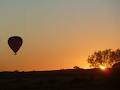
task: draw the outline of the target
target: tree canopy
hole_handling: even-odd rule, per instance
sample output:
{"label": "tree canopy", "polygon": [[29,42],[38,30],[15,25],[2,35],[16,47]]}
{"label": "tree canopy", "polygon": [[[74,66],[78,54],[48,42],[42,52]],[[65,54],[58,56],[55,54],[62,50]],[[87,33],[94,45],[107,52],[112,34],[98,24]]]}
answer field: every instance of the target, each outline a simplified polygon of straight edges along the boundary
{"label": "tree canopy", "polygon": [[95,52],[91,55],[89,56],[87,60],[90,65],[90,67],[99,68],[101,65],[107,67],[105,68],[110,68],[116,63],[120,62],[120,49],[113,50],[111,49],[107,49],[102,51],[100,50]]}

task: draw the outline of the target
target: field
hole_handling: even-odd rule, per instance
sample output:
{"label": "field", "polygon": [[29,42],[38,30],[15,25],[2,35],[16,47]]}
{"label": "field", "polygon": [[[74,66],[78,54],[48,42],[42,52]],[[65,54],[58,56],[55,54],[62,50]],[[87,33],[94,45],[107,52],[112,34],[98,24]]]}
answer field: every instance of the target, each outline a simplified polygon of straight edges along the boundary
{"label": "field", "polygon": [[0,90],[68,90],[66,89],[71,90],[113,90],[120,89],[120,84],[119,86],[120,78],[118,74],[117,75],[115,74],[109,69],[105,71],[101,71],[100,69],[86,69],[88,70],[81,69],[77,70],[73,69],[68,69],[66,70],[47,71],[40,71],[22,72],[0,72]]}

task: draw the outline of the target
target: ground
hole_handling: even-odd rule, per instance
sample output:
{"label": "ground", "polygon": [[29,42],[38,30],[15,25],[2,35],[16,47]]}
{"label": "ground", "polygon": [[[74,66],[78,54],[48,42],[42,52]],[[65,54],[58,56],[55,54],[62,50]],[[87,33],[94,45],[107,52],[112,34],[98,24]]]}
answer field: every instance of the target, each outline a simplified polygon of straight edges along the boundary
{"label": "ground", "polygon": [[66,70],[48,71],[41,71],[23,72],[0,72],[0,90],[11,90],[9,89],[16,90],[68,90],[92,90],[113,90],[120,89],[120,85],[119,84],[120,80],[119,75],[114,74],[111,70],[107,70],[106,72],[99,69],[90,69],[86,70],[82,69],[77,70],[73,69],[68,69]]}

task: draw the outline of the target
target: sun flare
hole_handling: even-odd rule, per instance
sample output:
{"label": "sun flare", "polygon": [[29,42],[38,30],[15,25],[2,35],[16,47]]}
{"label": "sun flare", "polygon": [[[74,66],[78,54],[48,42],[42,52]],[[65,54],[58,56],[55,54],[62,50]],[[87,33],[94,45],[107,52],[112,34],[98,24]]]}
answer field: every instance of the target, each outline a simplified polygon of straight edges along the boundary
{"label": "sun flare", "polygon": [[106,67],[101,65],[98,67],[102,70],[105,70],[106,68]]}

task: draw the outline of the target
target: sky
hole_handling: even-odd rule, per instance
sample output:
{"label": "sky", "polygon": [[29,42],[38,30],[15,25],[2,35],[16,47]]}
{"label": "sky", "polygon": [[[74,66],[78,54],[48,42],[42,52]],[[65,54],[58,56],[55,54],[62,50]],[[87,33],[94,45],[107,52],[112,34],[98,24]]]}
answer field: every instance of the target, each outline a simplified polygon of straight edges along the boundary
{"label": "sky", "polygon": [[[107,49],[112,48],[110,49],[115,49],[120,48],[120,34],[119,36],[120,30],[120,0],[0,0],[0,71],[11,71],[18,70],[22,71],[45,70],[51,70],[62,69],[73,68],[74,66],[78,66],[81,68],[89,68],[89,64],[87,63],[87,59],[89,55],[91,55],[94,51]],[[13,52],[9,47],[7,41],[10,36],[19,36],[23,38],[23,44],[16,57]]]}

